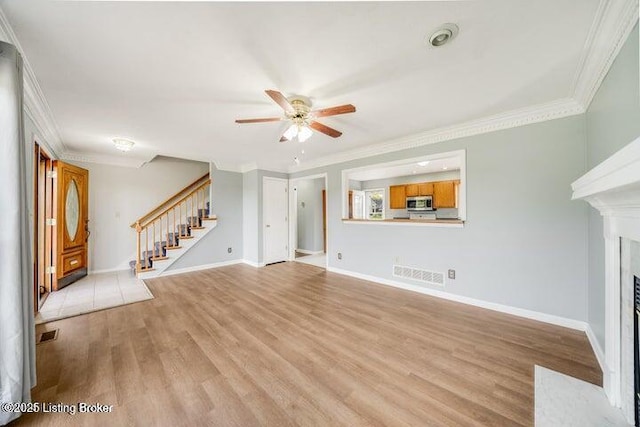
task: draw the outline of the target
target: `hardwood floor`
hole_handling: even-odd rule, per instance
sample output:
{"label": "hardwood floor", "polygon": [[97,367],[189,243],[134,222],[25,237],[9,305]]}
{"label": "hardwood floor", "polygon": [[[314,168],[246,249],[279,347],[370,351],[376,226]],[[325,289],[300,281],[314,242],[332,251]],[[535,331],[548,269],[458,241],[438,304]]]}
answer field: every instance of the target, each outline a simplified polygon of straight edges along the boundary
{"label": "hardwood floor", "polygon": [[38,385],[33,392],[34,402],[84,402],[114,405],[112,414],[27,414],[15,425],[230,425],[311,426],[363,425],[476,426],[533,425],[533,379],[535,363],[600,385],[602,376],[584,333],[464,305],[326,272],[322,269],[298,263],[282,263],[258,269],[243,264],[146,281],[156,299],[42,325],[37,331],[61,328],[57,340],[37,346]]}

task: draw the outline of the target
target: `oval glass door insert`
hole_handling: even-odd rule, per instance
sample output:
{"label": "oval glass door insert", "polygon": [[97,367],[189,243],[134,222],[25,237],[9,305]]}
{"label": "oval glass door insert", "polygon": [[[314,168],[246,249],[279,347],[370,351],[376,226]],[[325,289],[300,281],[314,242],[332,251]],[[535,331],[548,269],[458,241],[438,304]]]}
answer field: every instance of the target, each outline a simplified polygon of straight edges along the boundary
{"label": "oval glass door insert", "polygon": [[65,206],[65,219],[67,232],[71,241],[75,240],[78,229],[79,217],[79,202],[78,189],[75,180],[71,180],[67,190]]}

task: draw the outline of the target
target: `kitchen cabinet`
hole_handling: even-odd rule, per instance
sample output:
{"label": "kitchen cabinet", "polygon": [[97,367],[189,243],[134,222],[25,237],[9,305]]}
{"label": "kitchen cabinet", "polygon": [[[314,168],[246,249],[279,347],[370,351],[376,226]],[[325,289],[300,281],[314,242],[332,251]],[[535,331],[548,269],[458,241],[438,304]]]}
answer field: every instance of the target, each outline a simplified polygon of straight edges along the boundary
{"label": "kitchen cabinet", "polygon": [[433,183],[429,182],[424,183],[406,184],[405,187],[406,197],[422,196],[433,195]]}
{"label": "kitchen cabinet", "polygon": [[418,184],[406,184],[405,187],[406,197],[411,197],[418,196],[419,194],[419,188]]}
{"label": "kitchen cabinet", "polygon": [[390,186],[389,191],[390,196],[389,197],[389,203],[390,209],[406,209],[406,199],[407,195],[406,190],[407,185],[393,185],[395,186]]}
{"label": "kitchen cabinet", "polygon": [[441,181],[439,182],[433,182],[433,205],[435,209],[442,208],[456,208],[456,181]]}
{"label": "kitchen cabinet", "polygon": [[433,195],[434,187],[432,182],[429,182],[425,183],[419,183],[418,186],[418,196],[424,196]]}

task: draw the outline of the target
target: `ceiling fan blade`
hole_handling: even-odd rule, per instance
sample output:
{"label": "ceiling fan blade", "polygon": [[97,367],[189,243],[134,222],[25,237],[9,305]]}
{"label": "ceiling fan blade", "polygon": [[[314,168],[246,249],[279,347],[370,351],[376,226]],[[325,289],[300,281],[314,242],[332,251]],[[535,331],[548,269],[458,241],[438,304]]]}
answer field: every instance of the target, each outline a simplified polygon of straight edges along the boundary
{"label": "ceiling fan blade", "polygon": [[288,142],[289,140],[283,135],[280,139],[279,141],[282,142]]}
{"label": "ceiling fan blade", "polygon": [[343,114],[354,113],[357,109],[351,104],[344,105],[333,107],[312,111],[311,114],[315,117],[323,117]]}
{"label": "ceiling fan blade", "polygon": [[237,123],[241,123],[239,124],[248,123],[257,123],[270,122],[274,122],[283,120],[283,118],[258,118],[254,119],[238,119],[234,121]]}
{"label": "ceiling fan blade", "polygon": [[295,111],[292,106],[286,98],[281,92],[273,90],[265,90],[266,94],[270,97],[288,113],[294,113]]}
{"label": "ceiling fan blade", "polygon": [[308,126],[317,131],[325,134],[334,138],[339,138],[342,134],[342,132],[336,130],[320,123],[316,121],[312,121]]}

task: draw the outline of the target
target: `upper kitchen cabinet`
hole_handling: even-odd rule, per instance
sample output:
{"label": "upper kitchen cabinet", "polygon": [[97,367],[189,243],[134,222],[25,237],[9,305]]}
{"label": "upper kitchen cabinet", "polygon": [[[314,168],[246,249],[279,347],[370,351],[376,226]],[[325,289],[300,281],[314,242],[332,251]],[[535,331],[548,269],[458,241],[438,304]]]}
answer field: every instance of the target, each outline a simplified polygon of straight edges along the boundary
{"label": "upper kitchen cabinet", "polygon": [[406,198],[408,195],[406,191],[407,186],[403,185],[395,185],[389,187],[390,193],[389,199],[389,203],[390,209],[406,209]]}
{"label": "upper kitchen cabinet", "polygon": [[426,183],[421,183],[417,184],[418,188],[418,196],[424,196],[433,195],[434,190],[434,186],[433,183],[429,182],[424,182]]}
{"label": "upper kitchen cabinet", "polygon": [[407,197],[411,197],[418,196],[419,194],[419,188],[417,183],[415,184],[407,184],[406,187],[406,195]]}
{"label": "upper kitchen cabinet", "polygon": [[457,186],[459,181],[442,181],[438,182],[433,182],[433,205],[435,209],[442,208],[456,208],[457,206],[456,200]]}
{"label": "upper kitchen cabinet", "polygon": [[406,191],[406,197],[425,196],[433,195],[434,190],[433,183],[429,182],[424,182],[422,183],[418,183],[406,184],[405,193]]}

